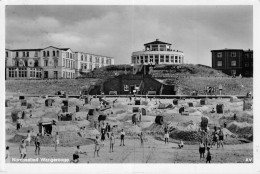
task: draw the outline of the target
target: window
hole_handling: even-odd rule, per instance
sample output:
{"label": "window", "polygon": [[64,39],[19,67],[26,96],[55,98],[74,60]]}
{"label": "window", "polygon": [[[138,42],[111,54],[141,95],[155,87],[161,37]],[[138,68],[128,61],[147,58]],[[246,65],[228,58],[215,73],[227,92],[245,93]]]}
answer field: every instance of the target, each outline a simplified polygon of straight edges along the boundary
{"label": "window", "polygon": [[46,53],[47,52],[43,51],[43,57],[46,57]]}
{"label": "window", "polygon": [[220,67],[222,66],[222,61],[217,61],[217,66]]}
{"label": "window", "polygon": [[48,66],[48,60],[44,60],[44,66]]}
{"label": "window", "polygon": [[58,66],[58,60],[54,60],[54,66]]}
{"label": "window", "polygon": [[95,62],[99,62],[99,61],[98,57],[95,57]]}
{"label": "window", "polygon": [[27,57],[29,57],[29,52],[27,52]]}
{"label": "window", "polygon": [[30,68],[30,77],[35,77],[35,68]]}
{"label": "window", "polygon": [[174,62],[174,55],[171,55],[171,62]]}
{"label": "window", "polygon": [[9,77],[17,77],[17,69],[15,68],[9,68]]}
{"label": "window", "polygon": [[150,61],[152,64],[153,60],[153,55],[150,55]]}
{"label": "window", "polygon": [[236,57],[236,52],[231,52],[231,57]]}
{"label": "window", "polygon": [[222,53],[220,52],[221,53],[217,53],[217,57],[220,58],[222,57]]}
{"label": "window", "polygon": [[90,56],[90,62],[92,62],[92,56]]}
{"label": "window", "polygon": [[39,52],[35,51],[34,57],[38,57],[38,53]]}
{"label": "window", "polygon": [[8,57],[8,52],[6,52],[6,57]]}
{"label": "window", "polygon": [[85,61],[87,61],[87,55],[85,55]]}
{"label": "window", "polygon": [[148,63],[148,56],[145,56],[145,63]]}
{"label": "window", "polygon": [[81,61],[83,61],[83,55],[81,55]]}
{"label": "window", "polygon": [[55,57],[55,51],[53,51],[53,57]]}
{"label": "window", "polygon": [[57,49],[56,54],[57,52],[57,57],[59,57],[59,51]]}
{"label": "window", "polygon": [[49,51],[47,51],[47,57],[51,56],[49,55]]}
{"label": "window", "polygon": [[179,58],[176,56],[175,57],[175,63],[179,62],[178,61],[177,59]]}
{"label": "window", "polygon": [[143,62],[143,56],[140,56],[140,60],[142,64]]}
{"label": "window", "polygon": [[36,76],[37,78],[41,78],[41,72],[36,72]]}
{"label": "window", "polygon": [[129,85],[124,85],[124,91],[129,91]]}
{"label": "window", "polygon": [[25,52],[23,52],[23,57],[25,57]]}
{"label": "window", "polygon": [[169,62],[169,57],[170,56],[166,55],[166,62]]}
{"label": "window", "polygon": [[236,61],[231,61],[231,66],[236,66]]}
{"label": "window", "polygon": [[249,63],[247,62],[245,62],[245,67],[249,67]]}
{"label": "window", "polygon": [[72,53],[70,53],[70,58],[72,58]]}
{"label": "window", "polygon": [[19,57],[19,54],[20,53],[16,52],[16,57]]}
{"label": "window", "polygon": [[92,70],[92,65],[90,63],[89,69]]}
{"label": "window", "polygon": [[38,61],[39,60],[35,60],[34,63],[34,67],[38,67],[39,66]]}
{"label": "window", "polygon": [[27,69],[25,68],[19,68],[19,77],[27,77]]}
{"label": "window", "polygon": [[160,55],[160,62],[164,62],[164,55]]}
{"label": "window", "polygon": [[63,66],[65,66],[65,59],[63,59]]}

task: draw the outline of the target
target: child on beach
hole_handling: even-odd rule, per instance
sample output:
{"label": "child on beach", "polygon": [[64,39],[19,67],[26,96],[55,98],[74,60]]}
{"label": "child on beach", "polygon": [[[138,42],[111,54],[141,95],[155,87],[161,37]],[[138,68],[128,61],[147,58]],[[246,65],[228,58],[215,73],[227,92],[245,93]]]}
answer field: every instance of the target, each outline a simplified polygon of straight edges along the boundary
{"label": "child on beach", "polygon": [[26,131],[28,132],[27,135],[27,137],[25,141],[28,142],[28,146],[30,146],[31,136],[30,130]]}
{"label": "child on beach", "polygon": [[94,156],[95,158],[95,153],[97,153],[98,158],[99,156],[100,144],[98,134],[96,137],[95,143]]}
{"label": "child on beach", "polygon": [[57,131],[56,134],[54,138],[55,148],[56,153],[57,151],[57,147],[59,144],[59,136]]}
{"label": "child on beach", "polygon": [[21,153],[20,159],[24,159],[26,156],[27,151],[26,146],[25,140],[23,139],[19,147],[20,155]]}
{"label": "child on beach", "polygon": [[142,132],[139,134],[138,135],[140,138],[141,143],[141,147],[143,147],[144,143],[144,134]]}
{"label": "child on beach", "polygon": [[207,152],[206,163],[210,162],[209,163],[211,162],[211,158],[210,147],[207,147]]}
{"label": "child on beach", "polygon": [[124,141],[124,139],[125,133],[123,129],[121,131],[121,140],[120,145],[121,147],[123,142],[123,146],[125,146]]}
{"label": "child on beach", "polygon": [[200,159],[203,158],[204,158],[205,150],[205,146],[202,140],[201,141],[199,147]]}
{"label": "child on beach", "polygon": [[113,148],[115,143],[115,138],[113,133],[111,133],[110,140],[110,153],[112,149],[112,153],[113,152]]}
{"label": "child on beach", "polygon": [[71,162],[78,163],[79,161],[79,154],[83,154],[87,155],[86,152],[82,152],[79,145],[77,145],[77,147],[73,155],[73,161]]}

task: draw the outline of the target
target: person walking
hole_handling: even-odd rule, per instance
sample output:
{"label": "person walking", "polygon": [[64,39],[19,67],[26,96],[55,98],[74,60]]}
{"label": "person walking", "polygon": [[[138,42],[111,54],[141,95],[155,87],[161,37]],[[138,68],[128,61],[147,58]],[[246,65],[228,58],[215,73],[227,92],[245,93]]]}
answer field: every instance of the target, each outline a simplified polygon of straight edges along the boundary
{"label": "person walking", "polygon": [[40,139],[39,132],[35,138],[35,155],[40,155]]}
{"label": "person walking", "polygon": [[200,158],[204,158],[205,150],[205,146],[202,140],[201,139],[199,146],[200,160],[202,159]]}
{"label": "person walking", "polygon": [[23,139],[19,147],[19,149],[21,156],[20,154],[20,159],[24,159],[26,157],[27,151],[26,146],[25,139]]}
{"label": "person walking", "polygon": [[112,150],[113,153],[113,149],[115,142],[115,138],[113,133],[111,133],[110,140],[110,154]]}
{"label": "person walking", "polygon": [[21,121],[19,117],[18,116],[17,123],[17,130],[19,131],[21,127]]}
{"label": "person walking", "polygon": [[102,127],[101,130],[101,145],[104,146],[105,136],[105,128]]}
{"label": "person walking", "polygon": [[120,145],[121,147],[123,142],[123,146],[125,146],[124,141],[125,133],[123,129],[122,128],[120,135],[121,133],[121,140]]}
{"label": "person walking", "polygon": [[57,151],[57,147],[59,144],[59,135],[57,131],[56,134],[54,138],[55,148],[56,153]]}
{"label": "person walking", "polygon": [[94,153],[94,158],[96,153],[97,153],[97,157],[99,157],[100,144],[98,135],[96,135],[95,146]]}

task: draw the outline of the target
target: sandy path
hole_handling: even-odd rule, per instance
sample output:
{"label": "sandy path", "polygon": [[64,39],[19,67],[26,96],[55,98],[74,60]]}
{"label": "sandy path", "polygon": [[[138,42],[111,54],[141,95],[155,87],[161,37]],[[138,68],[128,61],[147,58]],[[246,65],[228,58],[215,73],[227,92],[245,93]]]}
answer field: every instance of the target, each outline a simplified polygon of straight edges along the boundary
{"label": "sandy path", "polygon": [[[94,145],[81,146],[82,151],[87,151],[87,155],[80,155],[80,162],[83,163],[150,163],[205,163],[205,160],[200,161],[199,158],[198,145],[185,145],[183,149],[178,149],[177,144],[173,143],[166,144],[162,141],[155,140],[151,137],[149,137],[147,142],[145,142],[144,147],[140,147],[140,140],[136,139],[125,139],[125,146],[120,146],[120,140],[116,138],[116,143],[114,148],[114,152],[109,153],[109,143],[106,139],[104,147],[101,147],[100,153],[100,157],[93,157]],[[247,144],[229,145],[225,145],[224,149],[221,148],[217,149],[216,146],[211,149],[212,157],[212,163],[230,163],[245,162],[246,158],[252,158],[253,156],[252,152],[253,146],[252,142]],[[72,155],[75,150],[75,147],[59,147],[57,152],[55,152],[54,147],[41,147],[41,153],[38,157],[43,158],[65,158],[72,159]],[[11,157],[19,158],[19,153],[18,144],[8,143],[6,144],[10,146]],[[28,151],[27,158],[36,158],[37,156],[34,153],[34,146],[29,146]]]}

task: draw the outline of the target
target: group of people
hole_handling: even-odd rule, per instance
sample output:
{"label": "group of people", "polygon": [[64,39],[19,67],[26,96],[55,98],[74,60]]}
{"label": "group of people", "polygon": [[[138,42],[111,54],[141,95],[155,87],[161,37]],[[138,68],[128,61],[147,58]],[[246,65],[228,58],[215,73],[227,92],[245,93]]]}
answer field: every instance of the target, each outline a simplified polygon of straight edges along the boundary
{"label": "group of people", "polygon": [[204,155],[206,150],[207,150],[206,161],[206,163],[210,163],[211,159],[211,154],[210,150],[212,147],[213,146],[217,145],[217,147],[218,149],[221,145],[223,149],[224,147],[224,133],[222,128],[220,127],[218,131],[216,126],[214,126],[214,130],[211,135],[207,132],[206,131],[202,131],[202,133],[203,135],[199,145],[200,160],[201,159],[206,157]]}

